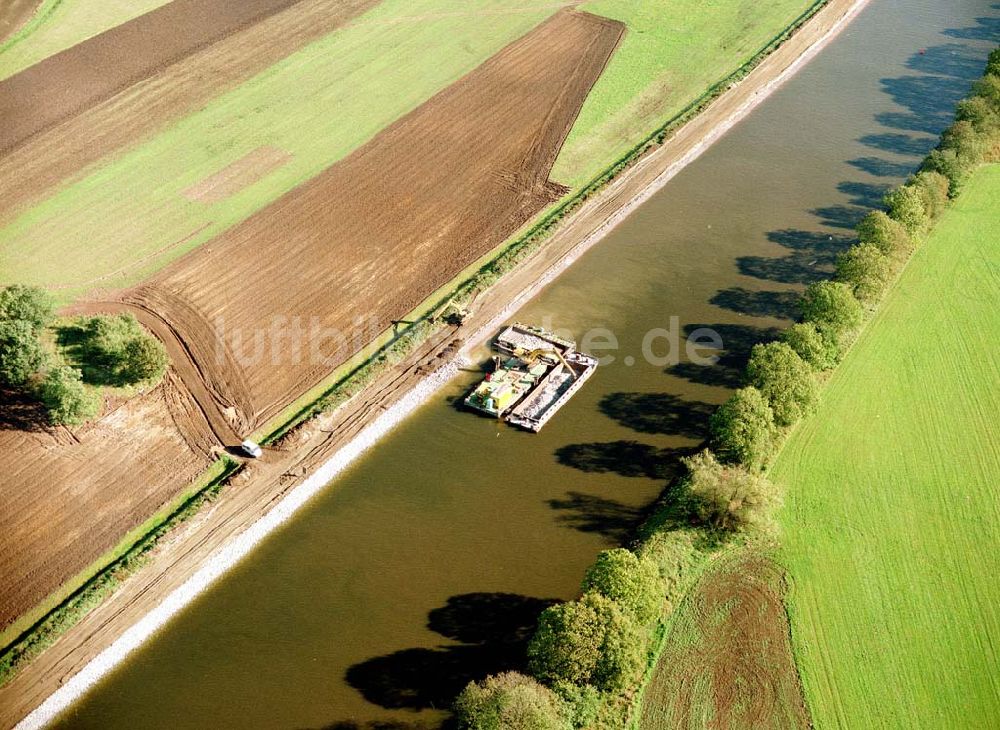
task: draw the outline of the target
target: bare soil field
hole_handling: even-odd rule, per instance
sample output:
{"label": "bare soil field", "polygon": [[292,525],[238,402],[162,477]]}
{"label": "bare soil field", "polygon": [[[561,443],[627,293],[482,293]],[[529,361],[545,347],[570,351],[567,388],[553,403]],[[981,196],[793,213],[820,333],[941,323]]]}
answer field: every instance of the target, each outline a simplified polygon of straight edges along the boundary
{"label": "bare soil field", "polygon": [[580,106],[622,36],[622,24],[587,14],[561,11],[335,165],[234,228],[181,259],[123,298],[163,318],[179,334],[215,393],[233,416],[234,430],[244,433],[263,423],[472,262],[495,247],[566,190],[548,180],[548,173]]}
{"label": "bare soil field", "polygon": [[11,36],[24,26],[32,16],[40,4],[40,0],[5,0],[0,6],[0,41],[3,41]]}
{"label": "bare soil field", "polygon": [[270,172],[284,164],[290,159],[290,153],[272,146],[261,146],[227,166],[215,174],[184,191],[184,196],[191,200],[208,203],[224,199],[262,178]]}
{"label": "bare soil field", "polygon": [[129,531],[176,495],[181,485],[190,483],[205,469],[216,440],[184,386],[171,374],[159,387],[112,410],[95,423],[78,429],[44,429],[34,425],[44,420],[38,405],[4,392],[0,422],[0,470],[4,485],[0,493],[0,629],[6,626],[100,556]]}
{"label": "bare soil field", "polygon": [[204,47],[292,4],[297,0],[244,0],[238,4],[215,0],[174,0],[163,6],[104,32],[40,62],[11,77],[0,82],[0,116],[6,121],[0,131],[0,150],[11,148],[31,136],[99,101],[104,99]]}
{"label": "bare soil field", "polygon": [[780,567],[765,557],[752,553],[745,553],[710,570],[680,606],[658,664],[643,699],[642,730],[666,728],[713,728],[717,729],[754,728],[810,728],[810,723],[790,643],[789,627],[783,601],[786,580]]}
{"label": "bare soil field", "polygon": [[[124,89],[120,78],[113,89],[105,89],[104,99],[97,95],[90,105],[69,116],[64,108],[50,126],[0,154],[0,219],[4,221],[60,183],[72,178],[107,155],[148,138],[174,120],[179,119],[314,40],[330,32],[377,4],[377,0],[300,0],[292,6],[261,19],[202,47],[189,49],[189,55],[152,71]],[[32,71],[33,67],[0,84],[0,109],[8,103],[17,105],[16,91],[3,86]],[[47,81],[51,94],[74,82],[64,76]],[[22,123],[26,130],[32,123],[28,117]],[[148,22],[145,15],[131,22]],[[9,131],[0,129],[0,141]],[[75,47],[64,53],[78,53]],[[95,42],[105,34],[86,43]]]}

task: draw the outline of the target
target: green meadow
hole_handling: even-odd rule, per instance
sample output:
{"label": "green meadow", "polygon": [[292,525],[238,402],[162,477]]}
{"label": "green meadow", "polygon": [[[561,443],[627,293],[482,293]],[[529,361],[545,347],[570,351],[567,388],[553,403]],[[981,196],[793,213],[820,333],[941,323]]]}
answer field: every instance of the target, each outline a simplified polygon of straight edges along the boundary
{"label": "green meadow", "polygon": [[573,187],[583,185],[645,138],[645,136],[684,109],[688,104],[754,56],[767,43],[816,2],[813,0],[682,0],[594,0],[581,6],[582,10],[623,21],[629,30],[586,102],[554,167],[552,178]]}
{"label": "green meadow", "polygon": [[796,655],[816,727],[993,728],[1000,715],[1000,648],[992,638],[1000,634],[1000,397],[1000,228],[1000,164],[980,170],[913,258],[879,312],[830,381],[818,413],[807,419],[791,437],[770,474],[786,488],[781,558],[791,577],[789,608]]}

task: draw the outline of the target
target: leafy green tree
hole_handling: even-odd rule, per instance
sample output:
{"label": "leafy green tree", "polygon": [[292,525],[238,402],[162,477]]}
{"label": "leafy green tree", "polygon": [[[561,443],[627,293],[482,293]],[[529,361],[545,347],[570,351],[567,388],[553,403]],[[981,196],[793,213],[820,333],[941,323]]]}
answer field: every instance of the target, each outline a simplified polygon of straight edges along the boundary
{"label": "leafy green tree", "polygon": [[563,702],[563,715],[569,722],[573,728],[588,729],[593,728],[603,703],[602,696],[597,688],[590,685],[576,685],[565,681],[555,682],[552,688]]}
{"label": "leafy green tree", "polygon": [[912,249],[912,241],[902,224],[888,216],[884,211],[879,210],[870,212],[862,219],[857,228],[858,235],[861,243],[869,243],[878,247],[884,254],[898,258],[902,258]]}
{"label": "leafy green tree", "polygon": [[699,517],[714,529],[737,532],[753,528],[769,529],[773,524],[773,514],[780,502],[779,490],[761,474],[736,466],[722,465],[711,452],[706,450],[684,461],[688,469],[687,487],[697,506]]}
{"label": "leafy green tree", "polygon": [[88,370],[88,378],[104,383],[122,385],[148,380],[157,380],[163,376],[169,361],[166,351],[162,343],[146,331],[131,313],[116,315],[100,315],[88,318],[83,324],[83,342],[81,347],[86,363],[97,371],[97,376]]}
{"label": "leafy green tree", "polygon": [[119,367],[119,371],[124,379],[132,383],[148,380],[159,380],[165,373],[168,363],[168,356],[162,343],[151,336],[142,336],[128,341],[124,347]]}
{"label": "leafy green tree", "polygon": [[1000,113],[983,95],[973,95],[957,103],[956,120],[968,122],[973,125],[977,132],[989,136],[995,133],[1000,126]]}
{"label": "leafy green tree", "polygon": [[966,120],[957,121],[943,133],[940,145],[942,149],[953,149],[958,157],[971,167],[978,165],[984,160],[989,147],[986,136],[977,130],[971,121]]}
{"label": "leafy green tree", "polygon": [[811,368],[787,343],[777,342],[754,345],[747,367],[747,377],[750,385],[758,390],[772,407],[774,422],[781,426],[790,426],[815,409],[819,397],[817,385]]}
{"label": "leafy green tree", "polygon": [[949,196],[953,199],[958,196],[966,183],[971,172],[971,167],[968,162],[959,157],[954,149],[935,149],[927,157],[922,166],[922,170],[936,172],[949,179]]}
{"label": "leafy green tree", "polygon": [[813,323],[825,338],[838,346],[838,352],[842,351],[843,345],[860,326],[863,320],[863,309],[848,286],[842,282],[822,281],[809,285],[803,295],[800,304],[805,322]]}
{"label": "leafy green tree", "polygon": [[505,672],[468,685],[457,698],[453,707],[459,727],[468,730],[570,730],[572,724],[561,716],[561,700],[553,691],[531,678],[515,672]]}
{"label": "leafy green tree", "polygon": [[861,302],[870,305],[878,301],[890,281],[891,275],[891,266],[888,258],[875,244],[857,244],[839,256],[837,264],[837,279],[849,285],[857,299]]}
{"label": "leafy green tree", "polygon": [[837,364],[839,357],[837,346],[826,340],[812,322],[804,322],[795,324],[783,331],[782,340],[816,371],[822,371],[831,369]]}
{"label": "leafy green tree", "polygon": [[903,185],[889,192],[885,197],[884,201],[890,217],[900,222],[911,236],[925,229],[928,223],[927,215],[919,192],[908,186]]}
{"label": "leafy green tree", "polygon": [[911,177],[908,184],[918,191],[925,209],[931,220],[937,219],[946,209],[949,202],[950,181],[945,176],[938,172],[930,171],[922,171]]}
{"label": "leafy green tree", "polygon": [[550,683],[563,681],[581,685],[591,684],[603,691],[616,691],[628,686],[637,678],[645,660],[645,645],[640,627],[632,616],[607,597],[594,593],[587,593],[579,600],[551,606],[542,613],[537,630],[528,648],[529,665],[533,674],[541,680]]}
{"label": "leafy green tree", "polygon": [[11,386],[23,386],[32,375],[40,369],[45,360],[45,353],[31,322],[23,320],[0,320],[0,383]]}
{"label": "leafy green tree", "polygon": [[86,388],[82,382],[82,376],[79,370],[66,366],[61,366],[50,369],[40,387],[39,395],[48,412],[51,422],[57,425],[76,425],[94,417],[99,411],[100,403],[97,397],[87,392]]}
{"label": "leafy green tree", "polygon": [[655,562],[640,558],[631,551],[621,547],[601,552],[586,574],[582,586],[583,592],[593,591],[613,600],[633,615],[640,625],[648,624],[660,615],[664,602],[666,588]]}
{"label": "leafy green tree", "polygon": [[984,76],[992,75],[1000,78],[1000,46],[991,52],[988,59],[986,68],[984,72]]}
{"label": "leafy green tree", "polygon": [[54,317],[54,304],[50,295],[41,287],[18,284],[12,284],[0,290],[0,320],[18,320],[28,322],[36,333],[50,324]]}
{"label": "leafy green tree", "polygon": [[571,601],[550,606],[542,612],[536,631],[528,647],[529,667],[534,676],[546,683],[561,681],[582,685],[590,682],[599,658],[603,639],[603,628],[593,607],[581,601]]}
{"label": "leafy green tree", "polygon": [[710,421],[712,441],[720,455],[728,462],[741,464],[754,469],[762,467],[773,454],[776,435],[776,429],[773,410],[759,390],[751,386],[736,391],[713,415]]}

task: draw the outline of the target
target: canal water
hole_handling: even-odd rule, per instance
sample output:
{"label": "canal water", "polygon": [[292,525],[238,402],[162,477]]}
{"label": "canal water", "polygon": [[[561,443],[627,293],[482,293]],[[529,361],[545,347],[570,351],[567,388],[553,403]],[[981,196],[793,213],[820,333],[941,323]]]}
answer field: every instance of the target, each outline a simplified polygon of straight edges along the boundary
{"label": "canal water", "polygon": [[[951,119],[954,105],[981,71],[990,44],[1000,40],[1000,5],[990,0],[874,0],[864,13],[810,65],[519,312],[518,319],[564,328],[596,345],[617,337],[618,348],[596,353],[613,356],[539,435],[525,434],[455,407],[479,373],[464,373],[390,436],[61,718],[61,726],[103,728],[405,728],[438,726],[451,699],[468,680],[520,664],[531,625],[546,602],[574,597],[583,573],[598,551],[626,540],[650,503],[659,495],[677,459],[704,438],[707,416],[739,382],[741,364],[751,344],[790,323],[799,287],[829,273],[836,254],[851,244],[853,224],[916,165]],[[725,347],[715,365],[697,364],[683,352],[684,337],[702,327],[719,333]],[[670,360],[671,329],[681,342],[681,360]]]}

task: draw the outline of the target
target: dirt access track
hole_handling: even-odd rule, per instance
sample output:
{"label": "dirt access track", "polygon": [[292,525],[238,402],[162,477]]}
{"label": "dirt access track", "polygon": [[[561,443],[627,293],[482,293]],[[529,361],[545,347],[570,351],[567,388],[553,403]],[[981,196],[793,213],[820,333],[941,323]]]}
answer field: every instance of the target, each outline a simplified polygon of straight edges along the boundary
{"label": "dirt access track", "polygon": [[774,728],[780,730],[811,727],[790,643],[788,619],[784,608],[785,578],[782,569],[764,556],[748,552],[734,558],[723,558],[721,565],[711,567],[680,606],[643,700],[642,730],[702,726],[713,729],[740,728]]}
{"label": "dirt access track", "polygon": [[323,173],[175,263],[123,297],[123,301],[165,321],[179,335],[205,381],[238,433],[247,433],[264,423],[477,259],[489,252],[567,190],[547,179],[551,166],[582,104],[625,31],[620,23],[584,13],[562,10]]}

